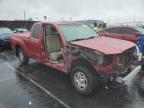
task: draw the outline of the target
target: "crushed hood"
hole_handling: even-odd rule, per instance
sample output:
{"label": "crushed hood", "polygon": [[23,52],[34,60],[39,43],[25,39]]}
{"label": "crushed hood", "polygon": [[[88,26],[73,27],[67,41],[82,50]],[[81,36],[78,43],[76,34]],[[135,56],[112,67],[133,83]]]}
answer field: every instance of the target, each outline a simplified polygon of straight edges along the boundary
{"label": "crushed hood", "polygon": [[99,38],[94,38],[86,40],[74,41],[69,43],[79,46],[80,46],[94,50],[96,50],[103,53],[108,55],[109,54],[118,54],[124,52],[126,50],[135,46],[136,45],[132,42],[127,41],[118,39],[110,38],[106,37],[103,37]]}

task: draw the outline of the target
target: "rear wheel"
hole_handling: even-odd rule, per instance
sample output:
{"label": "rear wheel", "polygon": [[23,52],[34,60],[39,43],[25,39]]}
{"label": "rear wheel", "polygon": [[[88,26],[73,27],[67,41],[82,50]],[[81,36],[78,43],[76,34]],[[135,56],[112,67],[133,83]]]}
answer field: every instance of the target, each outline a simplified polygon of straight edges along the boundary
{"label": "rear wheel", "polygon": [[28,64],[29,60],[29,58],[24,55],[23,51],[19,48],[17,51],[18,57],[21,65],[22,64]]}
{"label": "rear wheel", "polygon": [[86,67],[82,66],[77,66],[73,68],[71,74],[71,81],[74,88],[82,95],[89,95],[93,92],[96,85],[94,84],[96,83],[94,77],[94,75],[89,71],[91,70]]}

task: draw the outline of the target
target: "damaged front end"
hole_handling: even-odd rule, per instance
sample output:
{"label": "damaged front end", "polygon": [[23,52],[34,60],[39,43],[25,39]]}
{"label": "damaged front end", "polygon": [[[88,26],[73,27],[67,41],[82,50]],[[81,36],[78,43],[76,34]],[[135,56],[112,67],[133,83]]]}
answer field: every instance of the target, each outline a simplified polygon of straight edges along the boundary
{"label": "damaged front end", "polygon": [[78,58],[82,58],[88,61],[94,69],[95,72],[97,77],[101,80],[105,82],[105,85],[108,82],[114,82],[116,81],[121,83],[125,83],[132,78],[138,73],[141,68],[138,63],[139,63],[139,60],[137,52],[135,46],[128,49],[120,53],[112,54],[105,54],[99,51],[93,50],[79,46],[71,45],[68,47],[67,47],[69,50],[70,58],[72,58],[71,62],[72,61],[76,61]]}
{"label": "damaged front end", "polygon": [[97,54],[97,63],[95,67],[100,74],[101,72],[101,76],[106,80],[104,81],[113,81],[113,80],[117,81],[121,83],[126,83],[126,82],[137,74],[141,68],[138,64],[138,56],[136,52],[136,48],[134,47],[133,47],[129,49],[120,54],[114,55],[105,55],[98,53]]}
{"label": "damaged front end", "polygon": [[126,51],[122,54],[119,55],[118,60],[118,65],[119,65],[117,70],[120,72],[118,74],[116,80],[117,81],[121,83],[126,84],[133,79],[134,76],[141,70],[141,66],[139,64],[139,59],[140,61],[139,55],[135,52],[137,52],[136,49],[137,48],[132,48]]}

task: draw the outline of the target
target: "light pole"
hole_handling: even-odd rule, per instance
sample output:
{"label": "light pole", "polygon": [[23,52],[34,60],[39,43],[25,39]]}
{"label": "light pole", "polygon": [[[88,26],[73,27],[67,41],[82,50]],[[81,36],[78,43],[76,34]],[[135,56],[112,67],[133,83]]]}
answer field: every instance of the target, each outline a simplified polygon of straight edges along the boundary
{"label": "light pole", "polygon": [[24,10],[24,21],[26,18],[26,12]]}

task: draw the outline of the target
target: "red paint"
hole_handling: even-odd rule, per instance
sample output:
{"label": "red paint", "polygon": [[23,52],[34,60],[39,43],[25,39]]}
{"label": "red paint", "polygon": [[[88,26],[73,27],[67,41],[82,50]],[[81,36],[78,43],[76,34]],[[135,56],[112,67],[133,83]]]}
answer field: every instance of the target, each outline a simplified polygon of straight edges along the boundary
{"label": "red paint", "polygon": [[[70,71],[71,69],[71,64],[75,57],[75,60],[79,58],[79,57],[74,56],[73,55],[71,59],[68,57],[68,53],[66,47],[67,42],[63,33],[59,31],[59,29],[58,24],[61,24],[59,23],[54,23],[40,22],[35,24],[34,24],[31,30],[32,31],[33,31],[33,27],[37,24],[40,24],[40,30],[39,35],[37,39],[33,37],[31,32],[24,33],[20,33],[14,34],[13,35],[11,39],[11,43],[13,50],[15,50],[17,46],[21,47],[25,55],[38,61],[48,66],[55,68],[55,69],[63,71],[67,73],[69,69]],[[113,55],[111,56],[117,55],[124,52],[126,50],[135,46],[135,44],[134,43],[122,40],[109,38],[105,37],[101,37],[99,38],[95,38],[87,40],[84,40],[72,42],[70,43],[77,46],[83,47],[87,49],[91,49],[92,50],[101,52],[106,55]],[[50,61],[46,55],[44,48],[43,37],[44,25],[47,25],[45,24],[49,24],[56,28],[59,32],[61,40],[62,47],[63,49],[64,65],[62,66],[59,65]],[[100,70],[99,71],[104,73],[107,72],[112,72],[114,63],[112,63],[108,66],[96,66],[95,64],[91,64],[96,67],[96,70]],[[69,22],[64,22],[67,23],[72,24]],[[79,56],[78,54],[77,56]]]}
{"label": "red paint", "polygon": [[[105,30],[98,32],[99,35],[102,36],[114,38],[119,39],[126,40],[136,43],[139,37],[139,35],[138,37],[135,33],[133,34],[126,34],[112,33],[108,32],[107,30],[115,28],[113,29],[126,28],[136,31],[138,33],[140,32],[133,27],[127,26],[119,26],[115,27],[111,27]],[[122,31],[118,30],[116,30],[120,32]]]}
{"label": "red paint", "polygon": [[108,55],[109,54],[117,54],[121,53],[130,48],[136,45],[134,43],[123,40],[116,39],[104,37],[100,37],[102,38],[95,38],[87,40],[83,40],[74,42],[70,42],[73,44],[88,48],[94,50],[96,50]]}

